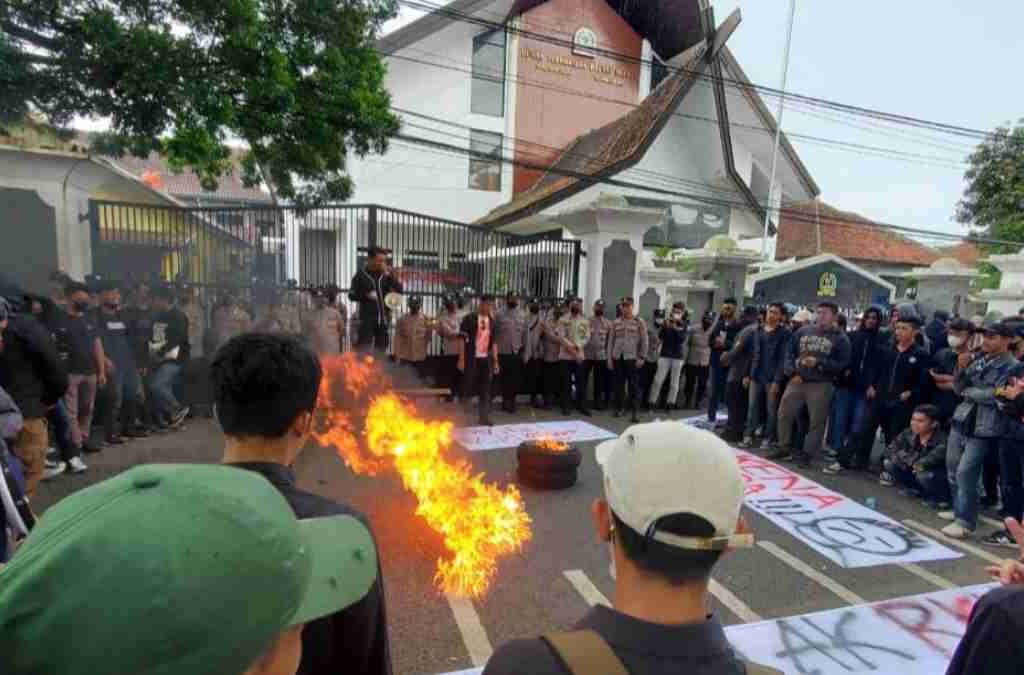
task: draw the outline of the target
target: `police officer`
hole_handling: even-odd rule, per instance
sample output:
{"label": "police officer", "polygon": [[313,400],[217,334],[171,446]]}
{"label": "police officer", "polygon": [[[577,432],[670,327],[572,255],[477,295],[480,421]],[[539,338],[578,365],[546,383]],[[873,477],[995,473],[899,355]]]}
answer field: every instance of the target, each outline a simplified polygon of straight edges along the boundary
{"label": "police officer", "polygon": [[559,352],[559,365],[561,384],[561,406],[563,415],[569,415],[573,383],[576,388],[575,404],[578,411],[586,417],[591,415],[585,404],[586,394],[584,376],[584,349],[590,338],[590,323],[582,314],[582,299],[573,297],[569,304],[569,313],[559,320],[559,332],[562,342]]}
{"label": "police officer", "polygon": [[624,414],[625,402],[624,397],[626,384],[629,386],[629,397],[633,423],[639,423],[638,411],[641,393],[639,387],[638,370],[644,362],[649,348],[649,337],[647,327],[644,321],[634,315],[634,302],[632,298],[624,298],[621,304],[622,317],[613,323],[608,348],[608,366],[615,371],[616,402],[617,406],[615,416],[620,417]]}
{"label": "police officer", "polygon": [[660,392],[651,392],[656,373],[662,345],[661,330],[665,324],[665,310],[656,308],[653,313],[653,327],[649,333],[649,345],[645,357],[645,361],[640,372],[640,386],[642,393],[644,409],[652,407],[648,400],[660,398]]}
{"label": "police officer", "polygon": [[409,313],[401,317],[396,325],[394,352],[396,361],[411,365],[420,378],[426,378],[427,350],[433,331],[432,322],[421,312],[422,306],[422,299],[418,296],[411,296],[408,301]]}
{"label": "police officer", "polygon": [[450,293],[442,297],[443,310],[436,322],[438,332],[442,340],[442,346],[443,354],[441,358],[438,373],[438,386],[450,389],[449,401],[453,401],[457,396],[461,398],[460,389],[460,374],[457,368],[458,356],[462,337],[460,333],[461,316],[458,314],[456,297]]}
{"label": "police officer", "polygon": [[612,321],[605,317],[605,303],[602,299],[594,303],[593,316],[590,320],[590,337],[584,349],[585,361],[585,369],[583,381],[584,393],[593,375],[594,408],[598,410],[605,410],[611,401],[612,383],[612,373],[607,364],[608,358],[608,343]]}
{"label": "police officer", "polygon": [[520,390],[523,370],[521,354],[525,340],[525,331],[526,321],[519,308],[519,293],[510,290],[506,295],[505,307],[496,317],[495,322],[498,332],[498,347],[500,371],[500,384],[502,396],[502,408],[506,413],[516,413],[516,399]]}
{"label": "police officer", "polygon": [[559,321],[564,314],[564,307],[556,300],[543,324],[542,333],[543,356],[542,381],[544,403],[546,407],[550,407],[559,395],[560,374],[559,369],[559,355],[565,335],[560,333]]}
{"label": "police officer", "polygon": [[524,320],[525,336],[522,353],[523,373],[523,391],[530,395],[532,407],[544,409],[543,392],[544,340],[543,340],[545,324],[540,312],[541,308],[538,299],[531,299],[528,304],[528,313]]}

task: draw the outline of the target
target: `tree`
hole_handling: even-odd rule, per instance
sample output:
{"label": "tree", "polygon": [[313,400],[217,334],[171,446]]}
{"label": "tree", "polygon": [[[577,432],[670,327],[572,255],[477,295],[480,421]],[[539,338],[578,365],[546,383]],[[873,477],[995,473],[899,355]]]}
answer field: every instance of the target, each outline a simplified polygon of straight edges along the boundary
{"label": "tree", "polygon": [[56,127],[67,127],[76,116],[110,119],[111,130],[94,138],[92,149],[100,154],[145,156],[154,151],[164,156],[173,170],[192,167],[208,190],[231,169],[230,144],[242,141],[248,146],[242,160],[242,176],[249,187],[265,181],[283,198],[306,204],[347,199],[353,187],[345,168],[348,154],[382,153],[400,126],[383,83],[385,69],[374,47],[375,36],[382,23],[396,14],[396,0],[1,0],[0,5],[0,120],[20,120],[29,112],[43,113]]}
{"label": "tree", "polygon": [[[963,197],[957,204],[956,218],[959,222],[972,227],[979,236],[1007,241],[1024,243],[1024,125],[1014,128],[1000,127],[975,149],[968,159],[969,167],[965,175],[967,185]],[[999,273],[995,267],[985,264],[980,267],[983,276],[979,286],[996,288],[999,284]],[[1021,247],[1008,245],[985,246],[988,253],[1017,253]]]}

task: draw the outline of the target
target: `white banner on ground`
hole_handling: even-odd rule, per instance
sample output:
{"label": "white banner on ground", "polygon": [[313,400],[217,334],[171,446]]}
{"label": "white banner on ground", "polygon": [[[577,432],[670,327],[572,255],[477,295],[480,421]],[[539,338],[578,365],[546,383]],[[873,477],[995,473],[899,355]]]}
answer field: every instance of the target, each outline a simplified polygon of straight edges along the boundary
{"label": "white banner on ground", "polygon": [[452,434],[454,440],[470,451],[483,451],[517,446],[524,441],[548,438],[568,443],[604,440],[614,438],[616,434],[586,422],[575,420],[530,423],[487,427],[469,427],[455,429]]}
{"label": "white banner on ground", "polygon": [[902,675],[931,675],[944,672],[963,634],[974,602],[995,585],[986,584],[925,594],[758,623],[732,626],[725,630],[731,643],[747,660],[780,669],[785,673],[806,675],[830,673],[898,673]]}
{"label": "white banner on ground", "polygon": [[[726,633],[732,646],[748,661],[779,669],[788,675],[807,675],[877,673],[898,673],[902,675],[933,675],[944,672],[963,634],[974,602],[996,584],[986,584],[924,594],[785,618],[727,627]],[[483,669],[470,669],[447,675],[478,675]]]}
{"label": "white banner on ground", "polygon": [[[847,568],[959,558],[962,554],[925,537],[870,508],[822,486],[781,465],[742,450],[735,450],[746,485],[745,504],[837,564]],[[707,420],[703,416],[682,421],[687,424],[703,427]]]}

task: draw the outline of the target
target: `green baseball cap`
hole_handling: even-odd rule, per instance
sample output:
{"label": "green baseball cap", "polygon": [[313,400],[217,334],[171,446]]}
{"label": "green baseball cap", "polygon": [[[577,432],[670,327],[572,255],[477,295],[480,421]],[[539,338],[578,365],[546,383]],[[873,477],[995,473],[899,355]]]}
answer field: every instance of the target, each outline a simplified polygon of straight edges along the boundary
{"label": "green baseball cap", "polygon": [[48,510],[8,566],[0,571],[0,673],[119,675],[225,675],[242,673],[269,647],[278,634],[290,627],[337,612],[364,597],[377,577],[377,556],[368,527],[349,515],[297,520],[284,498],[261,475],[241,469],[214,465],[143,465],[73,494]]}

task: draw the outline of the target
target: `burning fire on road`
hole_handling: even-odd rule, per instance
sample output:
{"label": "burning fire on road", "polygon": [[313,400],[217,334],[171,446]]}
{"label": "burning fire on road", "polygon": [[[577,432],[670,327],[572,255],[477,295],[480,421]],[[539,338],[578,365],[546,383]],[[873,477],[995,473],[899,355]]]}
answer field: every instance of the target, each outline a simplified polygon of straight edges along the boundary
{"label": "burning fire on road", "polygon": [[391,380],[373,358],[347,353],[323,358],[324,376],[320,393],[320,411],[313,437],[322,446],[333,446],[352,471],[369,476],[396,474],[418,501],[416,514],[442,536],[448,555],[438,561],[435,581],[442,591],[474,599],[487,592],[501,557],[517,552],[531,536],[530,520],[517,487],[509,486],[505,491],[475,475],[469,462],[450,458],[452,422],[432,420],[420,414],[415,405],[393,389]]}

